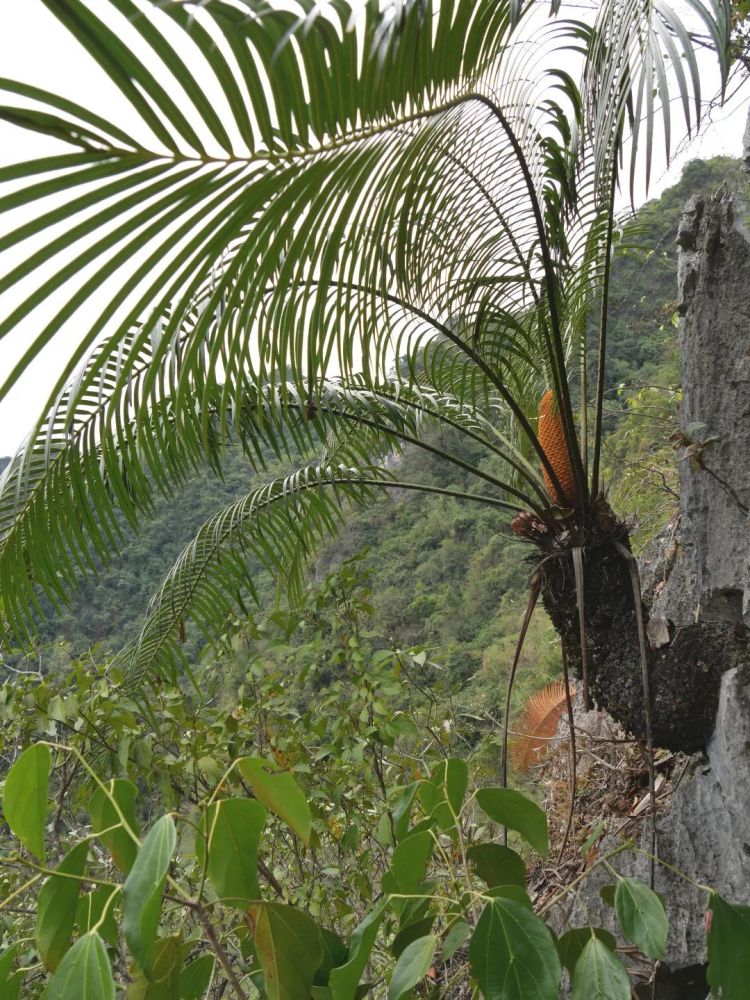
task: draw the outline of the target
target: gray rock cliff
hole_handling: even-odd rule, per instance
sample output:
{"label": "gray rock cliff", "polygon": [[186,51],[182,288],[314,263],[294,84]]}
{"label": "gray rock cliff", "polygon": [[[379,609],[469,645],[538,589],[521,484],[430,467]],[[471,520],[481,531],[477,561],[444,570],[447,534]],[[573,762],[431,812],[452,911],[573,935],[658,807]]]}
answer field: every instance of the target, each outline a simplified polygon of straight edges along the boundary
{"label": "gray rock cliff", "polygon": [[[724,188],[712,197],[691,199],[684,211],[679,231],[679,298],[683,393],[680,424],[685,437],[680,453],[681,514],[641,562],[644,591],[654,616],[672,631],[697,620],[722,620],[750,626],[750,286],[750,245],[733,223],[734,197]],[[724,674],[715,730],[705,752],[690,758],[657,825],[658,856],[692,880],[710,886],[732,902],[750,904],[750,677],[740,668]],[[704,923],[707,894],[663,866],[657,866],[656,889],[663,894],[671,923],[667,953],[655,995],[663,1000],[703,1000],[707,992],[701,966],[706,962]],[[615,931],[612,911],[599,897],[599,887],[613,879],[601,869],[594,872],[570,912],[561,910],[554,917],[559,929],[597,921]],[[649,860],[630,854],[618,858],[618,871],[649,880]],[[649,830],[644,831],[642,847],[650,846]],[[750,165],[750,128],[745,157]]]}

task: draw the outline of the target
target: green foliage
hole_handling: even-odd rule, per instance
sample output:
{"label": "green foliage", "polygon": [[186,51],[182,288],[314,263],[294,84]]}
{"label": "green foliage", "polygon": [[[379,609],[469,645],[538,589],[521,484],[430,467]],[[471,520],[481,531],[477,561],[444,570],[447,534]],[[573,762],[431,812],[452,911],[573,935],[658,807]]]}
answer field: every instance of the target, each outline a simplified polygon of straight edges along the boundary
{"label": "green foliage", "polygon": [[616,915],[624,934],[645,954],[654,959],[664,958],[668,929],[668,920],[662,903],[658,896],[641,882],[628,878],[619,878],[616,884],[614,903]]}
{"label": "green foliage", "polygon": [[501,788],[482,788],[477,793],[477,801],[480,807],[493,821],[516,831],[544,858],[548,853],[549,845],[546,815],[538,806],[513,789]]}
{"label": "green foliage", "polygon": [[247,916],[251,931],[253,944],[263,975],[263,991],[268,1000],[308,1000],[316,972],[323,958],[320,932],[315,922],[306,914],[288,906],[276,903],[256,902],[248,907]]}
{"label": "green foliage", "polygon": [[83,841],[72,848],[58,867],[59,874],[51,876],[41,889],[39,895],[35,933],[35,943],[45,967],[50,971],[54,971],[70,945],[78,909],[79,895],[89,847],[87,842]]}
{"label": "green foliage", "polygon": [[226,905],[246,910],[250,902],[260,898],[257,868],[258,849],[267,815],[265,808],[257,802],[246,799],[231,798],[219,800],[209,805],[202,815],[196,839],[196,852],[218,898]]}
{"label": "green foliage", "polygon": [[[239,623],[196,673],[196,690],[165,687],[141,707],[76,665],[56,678],[21,677],[13,683],[13,744],[43,745],[53,765],[50,790],[60,817],[45,833],[47,855],[62,858],[38,892],[45,871],[9,837],[0,846],[1,918],[6,943],[21,945],[0,956],[0,983],[25,997],[85,995],[85,976],[102,997],[126,988],[137,1000],[212,1000],[227,995],[284,1000],[353,1000],[368,993],[380,1000],[434,991],[460,996],[474,978],[484,998],[556,997],[563,964],[572,972],[576,996],[619,996],[627,978],[609,934],[600,928],[572,931],[556,943],[545,922],[547,907],[534,909],[526,888],[527,869],[521,855],[499,843],[488,819],[509,825],[538,849],[546,846],[546,822],[540,808],[517,792],[494,788],[481,752],[457,756],[452,727],[436,726],[434,702],[418,671],[430,667],[425,656],[374,648],[366,636],[367,603],[353,563],[310,595],[316,631],[302,629],[308,661],[305,677],[279,668],[276,653],[288,654],[289,617]],[[611,896],[624,934],[645,954],[663,953],[668,919],[658,898],[636,880],[619,878]],[[742,966],[743,910],[712,897],[715,922],[709,943],[713,975],[727,988]],[[91,784],[88,759],[105,740],[117,778]],[[609,865],[627,842],[589,865]],[[68,709],[85,715],[66,715],[56,698],[67,691]],[[408,705],[411,725],[392,727]],[[22,912],[6,912],[4,898]]]}
{"label": "green foliage", "polygon": [[432,963],[437,943],[437,938],[431,934],[411,942],[404,950],[399,957],[391,978],[388,991],[388,1000],[401,1000],[416,986],[424,979]]}
{"label": "green foliage", "polygon": [[720,995],[723,1000],[739,1000],[746,991],[750,972],[750,951],[747,944],[750,939],[750,907],[730,904],[716,893],[711,893],[709,900],[710,926],[708,937],[708,958],[709,964],[707,979],[712,988],[712,995]]}
{"label": "green foliage", "polygon": [[610,947],[592,931],[575,965],[573,976],[573,1000],[630,1000],[632,992],[629,978],[625,969]]}
{"label": "green foliage", "polygon": [[122,889],[123,901],[123,930],[131,952],[143,971],[150,972],[159,922],[162,899],[168,868],[176,845],[176,832],[172,817],[168,815],[162,817],[148,832],[140,848]]}
{"label": "green foliage", "polygon": [[542,921],[521,904],[510,899],[498,898],[487,903],[480,917],[470,941],[469,952],[472,971],[486,1000],[557,1000],[561,970],[552,934]]}
{"label": "green foliage", "polygon": [[89,805],[93,831],[107,848],[119,869],[127,874],[131,869],[138,852],[137,843],[133,835],[138,836],[139,826],[135,813],[135,801],[137,790],[132,782],[122,779],[114,778],[109,781],[105,787],[97,787],[92,796]]}
{"label": "green foliage", "polygon": [[57,971],[51,980],[45,994],[45,1000],[115,1000],[115,987],[110,964],[104,942],[93,930],[81,936],[65,955]]}
{"label": "green foliage", "polygon": [[292,775],[279,769],[278,765],[259,758],[245,757],[238,762],[239,770],[258,799],[289,826],[302,840],[305,844],[309,844],[311,832],[311,815],[304,794]]}
{"label": "green foliage", "polygon": [[46,825],[48,786],[51,758],[49,748],[41,743],[26,749],[15,762],[9,771],[5,780],[3,795],[3,814],[10,828],[26,848],[44,864],[46,855],[44,830]]}
{"label": "green foliage", "polygon": [[599,939],[608,949],[615,951],[616,941],[612,934],[602,929],[594,929],[589,927],[568,930],[557,941],[557,949],[562,963],[572,977],[577,962],[593,935]]}

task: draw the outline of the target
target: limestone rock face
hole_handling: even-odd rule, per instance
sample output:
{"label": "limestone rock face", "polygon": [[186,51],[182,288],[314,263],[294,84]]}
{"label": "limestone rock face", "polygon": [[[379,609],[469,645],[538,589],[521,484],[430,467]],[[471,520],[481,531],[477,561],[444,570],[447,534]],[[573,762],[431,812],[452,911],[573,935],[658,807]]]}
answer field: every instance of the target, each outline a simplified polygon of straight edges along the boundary
{"label": "limestone rock face", "polygon": [[750,245],[733,224],[733,198],[723,187],[713,199],[691,199],[684,211],[679,231],[678,301],[682,319],[680,335],[683,400],[681,408],[681,428],[690,440],[680,452],[681,519],[681,555],[662,601],[663,613],[677,625],[686,624],[687,595],[694,613],[706,620],[741,621],[750,624],[750,425]]}
{"label": "limestone rock face", "polygon": [[[662,615],[677,630],[698,619],[750,624],[750,293],[750,245],[733,224],[733,198],[722,188],[713,198],[691,200],[685,208],[679,232],[679,308],[683,317],[680,332],[683,397],[680,428],[693,440],[680,450],[681,518],[670,526],[644,561],[644,581],[652,599],[652,616]],[[670,864],[734,902],[750,903],[750,673],[736,668],[723,676],[714,733],[704,754],[693,757],[673,795],[670,811],[660,817],[657,826],[659,856]],[[662,867],[657,873],[657,889],[665,894],[671,925],[666,962],[673,970],[705,963],[704,913],[706,896]],[[629,864],[640,877],[648,877],[647,861],[642,858]]]}
{"label": "limestone rock face", "polygon": [[[685,208],[677,239],[680,248],[678,276],[683,393],[681,428],[686,437],[680,450],[681,512],[641,561],[644,595],[653,623],[652,645],[698,621],[734,622],[739,630],[750,624],[750,281],[750,245],[733,224],[733,198],[722,188],[714,197],[691,199]],[[689,758],[679,780],[675,777],[670,809],[659,816],[657,827],[658,852],[661,859],[734,902],[750,904],[750,669],[741,666],[723,674],[715,729],[704,753]],[[664,895],[671,924],[666,957],[655,995],[665,1000],[703,1000],[708,992],[701,967],[706,962],[704,923],[707,895],[665,868],[657,865],[656,889]],[[553,920],[560,930],[594,920],[616,931],[612,910],[599,897],[599,887],[612,879],[606,872],[596,871],[587,882],[571,912],[558,911]],[[646,857],[630,854],[618,857],[617,870],[649,881],[649,863]],[[745,159],[750,166],[750,126],[746,135]],[[647,829],[641,847],[649,848],[651,838]],[[617,845],[611,840],[601,845],[603,851]]]}

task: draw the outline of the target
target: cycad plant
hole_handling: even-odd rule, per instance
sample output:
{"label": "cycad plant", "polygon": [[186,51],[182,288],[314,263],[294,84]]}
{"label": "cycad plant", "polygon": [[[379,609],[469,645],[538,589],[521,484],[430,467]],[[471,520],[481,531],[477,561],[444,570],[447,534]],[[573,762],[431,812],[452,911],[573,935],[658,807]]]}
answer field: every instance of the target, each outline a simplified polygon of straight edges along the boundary
{"label": "cycad plant", "polygon": [[[656,142],[670,154],[675,132],[697,126],[704,98],[697,50],[708,34],[723,85],[729,70],[729,0],[690,0],[684,22],[665,0],[605,0],[591,9],[513,0],[278,0],[100,0],[95,11],[82,0],[43,0],[99,67],[123,104],[122,126],[57,94],[2,79],[4,119],[60,141],[55,154],[1,170],[3,210],[21,214],[0,236],[11,263],[0,277],[0,292],[14,294],[0,321],[0,337],[26,337],[20,361],[2,382],[2,399],[36,358],[62,337],[71,345],[44,416],[6,470],[0,494],[0,579],[5,629],[14,642],[32,635],[42,592],[55,604],[68,599],[79,577],[116,553],[125,521],[135,527],[149,515],[155,496],[174,492],[195,467],[208,463],[220,471],[226,447],[239,442],[255,470],[269,451],[313,460],[217,512],[188,544],[151,603],[139,639],[119,657],[133,687],[175,664],[185,621],[215,634],[240,595],[253,591],[252,567],[258,558],[297,596],[315,543],[335,532],[350,505],[366,505],[381,490],[424,490],[491,506],[544,555],[535,580],[585,688],[637,733],[644,733],[644,697],[626,529],[604,500],[600,468],[610,266],[615,240],[614,197],[649,176]],[[475,478],[467,493],[398,481],[398,465],[384,460],[404,444],[426,448]],[[447,426],[494,455],[493,474],[434,444],[426,429]],[[675,726],[654,693],[655,739],[671,745],[694,743],[698,726]]]}

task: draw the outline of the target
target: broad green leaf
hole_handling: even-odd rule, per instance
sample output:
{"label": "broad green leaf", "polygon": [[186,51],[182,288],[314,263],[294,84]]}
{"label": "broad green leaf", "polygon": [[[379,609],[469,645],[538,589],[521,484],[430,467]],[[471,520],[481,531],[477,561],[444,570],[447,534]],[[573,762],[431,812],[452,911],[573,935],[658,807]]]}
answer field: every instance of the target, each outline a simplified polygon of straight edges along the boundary
{"label": "broad green leaf", "polygon": [[140,967],[147,973],[150,969],[159,921],[164,884],[176,843],[176,832],[172,817],[166,814],[156,822],[146,835],[123,887],[123,927],[125,938],[131,953]]}
{"label": "broad green leaf", "polygon": [[455,827],[455,818],[459,815],[468,784],[468,768],[465,761],[459,759],[452,758],[438,762],[432,770],[430,778],[420,783],[418,793],[424,810],[433,817],[442,831],[447,832]]}
{"label": "broad green leaf", "polygon": [[21,943],[15,943],[8,947],[0,956],[0,983],[6,980],[14,964],[14,960],[20,949]]}
{"label": "broad green leaf", "polygon": [[529,896],[525,890],[519,885],[512,885],[498,886],[493,887],[487,891],[487,895],[493,898],[504,898],[513,900],[533,912],[533,905]]}
{"label": "broad green leaf", "polygon": [[147,975],[143,970],[135,970],[134,980],[128,987],[127,1000],[180,1000],[180,985],[182,964],[186,946],[181,937],[176,935],[157,939],[154,946],[154,956],[150,971]]}
{"label": "broad green leaf", "polygon": [[0,956],[0,996],[5,1000],[18,1000],[24,977],[24,972],[20,970],[12,972],[15,958],[21,947],[19,942],[8,947]]}
{"label": "broad green leaf", "polygon": [[406,947],[399,958],[392,975],[388,990],[388,1000],[400,1000],[410,992],[426,975],[432,963],[437,944],[437,938],[433,935],[428,935],[414,941]]}
{"label": "broad green leaf", "polygon": [[45,1000],[115,1000],[115,987],[109,960],[104,943],[96,933],[89,932],[78,939],[65,955],[43,994]]}
{"label": "broad green leaf", "polygon": [[468,849],[467,856],[477,874],[486,884],[490,888],[499,885],[516,884],[522,887],[526,884],[526,867],[524,861],[515,851],[500,844],[488,843],[474,845]]}
{"label": "broad green leaf", "polygon": [[13,764],[6,777],[3,798],[3,813],[11,830],[26,848],[44,864],[45,858],[45,824],[47,812],[48,785],[51,760],[49,746],[36,744],[27,748]]}
{"label": "broad green leaf", "polygon": [[741,1000],[746,997],[750,978],[750,907],[729,903],[716,893],[712,893],[710,899],[711,922],[708,938],[708,966],[707,979],[715,996],[720,989],[721,1000]]}
{"label": "broad green leaf", "polygon": [[391,943],[390,949],[394,957],[398,959],[403,951],[414,941],[431,933],[435,918],[434,913],[428,913],[428,915],[417,919],[410,922],[402,923],[401,928],[396,936]]}
{"label": "broad green leaf", "polygon": [[432,855],[435,843],[433,835],[427,831],[408,836],[398,844],[393,851],[390,871],[398,887],[398,891],[406,893],[414,891],[425,877],[429,861]]}
{"label": "broad green leaf", "polygon": [[599,894],[605,904],[613,908],[615,904],[615,896],[616,886],[613,884],[607,884],[600,887]]}
{"label": "broad green leaf", "polygon": [[35,942],[45,967],[51,972],[57,968],[71,941],[75,922],[79,897],[82,883],[78,878],[64,878],[65,874],[83,876],[89,847],[86,840],[72,847],[56,870],[63,874],[50,876],[43,886],[39,894],[35,932]]}
{"label": "broad green leaf", "polygon": [[302,911],[282,903],[250,903],[247,912],[253,935],[254,949],[264,975],[265,993],[269,1000],[309,1000],[314,977],[323,957],[323,951],[319,930],[312,918]]}
{"label": "broad green leaf", "polygon": [[226,905],[245,910],[250,901],[260,899],[257,865],[259,842],[267,817],[267,810],[259,802],[249,799],[232,798],[218,801],[211,804],[201,817],[196,843],[196,852],[202,864],[206,867],[206,855],[208,877],[219,898]]}
{"label": "broad green leaf", "polygon": [[387,903],[387,899],[382,899],[370,913],[366,915],[352,934],[348,954],[348,961],[343,965],[332,970],[328,981],[333,994],[333,1000],[355,1000],[361,977],[373,947]]}
{"label": "broad green leaf", "polygon": [[516,831],[543,857],[547,856],[549,850],[547,821],[545,813],[537,805],[515,790],[499,788],[483,788],[478,790],[476,797],[478,805],[493,821]]}
{"label": "broad green leaf", "polygon": [[546,925],[523,905],[510,899],[498,898],[486,904],[469,943],[469,956],[472,973],[478,984],[485,1000],[557,1000],[561,968],[553,937]]}
{"label": "broad green leaf", "polygon": [[118,778],[110,780],[106,785],[107,793],[101,788],[97,788],[92,797],[89,806],[93,830],[108,850],[118,868],[126,874],[130,871],[138,850],[138,844],[123,827],[114,804],[116,804],[134,834],[138,836],[140,831],[135,812],[135,801],[137,790],[132,782]]}
{"label": "broad green leaf", "polygon": [[452,926],[446,935],[444,939],[440,954],[440,959],[444,962],[448,961],[465,942],[470,936],[472,932],[470,927],[462,920],[458,920]]}
{"label": "broad green leaf", "polygon": [[558,954],[562,963],[572,976],[576,964],[583,950],[593,935],[613,952],[616,946],[616,941],[613,935],[604,929],[586,927],[569,930],[558,938],[557,943]]}
{"label": "broad green leaf", "polygon": [[247,757],[240,759],[239,768],[244,778],[250,785],[257,799],[282,820],[302,839],[305,844],[309,844],[311,825],[311,814],[303,791],[290,773],[278,770],[275,765],[262,758]]}
{"label": "broad green leaf", "polygon": [[393,826],[396,839],[398,841],[402,840],[407,834],[412,806],[419,786],[419,782],[414,782],[404,788],[397,799],[392,811]]}
{"label": "broad green leaf", "polygon": [[432,770],[430,780],[440,792],[440,798],[446,799],[449,803],[452,811],[455,815],[459,815],[468,785],[468,767],[467,762],[459,758],[450,758],[437,764]]}
{"label": "broad green leaf", "polygon": [[203,1000],[212,978],[215,964],[215,957],[211,954],[205,954],[190,962],[181,972],[179,982],[179,992],[180,1000]]}
{"label": "broad green leaf", "polygon": [[332,969],[345,963],[348,958],[348,950],[346,946],[336,933],[327,928],[320,928],[321,942],[323,957],[320,965],[316,970],[313,983],[318,986],[326,986]]}
{"label": "broad green leaf", "polygon": [[596,936],[590,934],[589,939],[575,965],[572,981],[573,987],[572,1000],[630,1000],[632,994],[629,976],[621,962],[612,950]]}
{"label": "broad green leaf", "polygon": [[646,955],[653,959],[659,959],[664,957],[668,932],[668,919],[662,902],[653,891],[640,881],[628,878],[620,878],[617,883],[615,893],[615,913],[625,936]]}
{"label": "broad green leaf", "polygon": [[[109,887],[103,886],[80,897],[78,904],[76,919],[81,932],[86,933],[99,923],[106,909],[103,921],[98,928],[98,932],[105,942],[112,947],[117,947],[118,937],[117,920],[115,914],[117,900],[110,900],[113,890]],[[122,890],[116,889],[118,896]]]}

